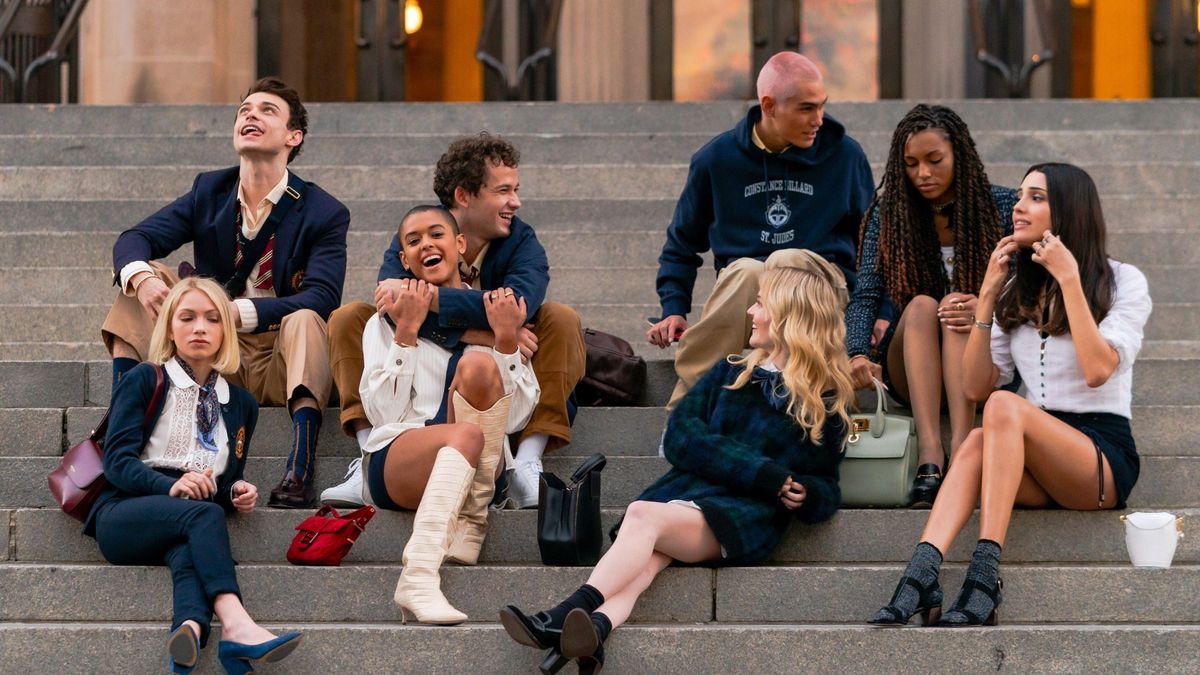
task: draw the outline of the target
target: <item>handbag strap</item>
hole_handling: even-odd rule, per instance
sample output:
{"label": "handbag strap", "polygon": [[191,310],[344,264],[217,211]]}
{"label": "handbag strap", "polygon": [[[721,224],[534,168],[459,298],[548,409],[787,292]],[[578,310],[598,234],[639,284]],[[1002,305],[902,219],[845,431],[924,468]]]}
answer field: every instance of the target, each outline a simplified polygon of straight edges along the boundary
{"label": "handbag strap", "polygon": [[[156,383],[152,398],[144,414],[143,423],[143,428],[149,427],[155,412],[162,398],[165,388],[164,370],[161,366],[155,368]],[[111,404],[89,436],[93,440],[103,444],[103,439],[106,435],[111,409]]]}
{"label": "handbag strap", "polygon": [[871,426],[871,435],[875,438],[879,438],[883,436],[886,422],[886,402],[887,396],[883,385],[878,379],[872,378],[877,395],[876,411],[875,411]]}
{"label": "handbag strap", "polygon": [[594,471],[602,471],[606,464],[606,457],[601,453],[596,453],[585,460],[575,471],[570,478],[573,483],[579,483],[589,474]]}

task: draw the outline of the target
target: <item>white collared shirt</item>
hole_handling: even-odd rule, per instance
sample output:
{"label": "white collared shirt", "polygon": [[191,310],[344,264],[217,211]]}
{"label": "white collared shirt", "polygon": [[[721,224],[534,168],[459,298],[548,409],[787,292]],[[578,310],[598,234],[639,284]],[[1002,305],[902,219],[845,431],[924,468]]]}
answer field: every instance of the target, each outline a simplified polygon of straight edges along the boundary
{"label": "white collared shirt", "polygon": [[[446,373],[452,353],[431,341],[420,339],[415,347],[401,347],[394,342],[394,330],[377,313],[367,323],[363,334],[364,366],[360,384],[361,401],[367,416],[373,427],[365,446],[366,452],[375,452],[387,446],[404,431],[425,426],[426,422],[436,416],[446,390]],[[505,394],[513,394],[508,418],[507,433],[517,433],[527,424],[540,395],[540,388],[531,368],[522,361],[519,350],[511,354],[502,354],[491,348],[471,345],[465,348],[466,352],[479,351],[491,354],[496,361]],[[506,437],[505,442],[506,457],[510,452]]]}
{"label": "white collared shirt", "polygon": [[1152,305],[1145,276],[1135,266],[1110,260],[1115,276],[1114,304],[1098,327],[1101,334],[1116,351],[1119,359],[1118,367],[1103,385],[1093,388],[1086,383],[1071,334],[1042,338],[1036,328],[1026,323],[1007,333],[994,323],[991,335],[991,358],[999,372],[997,386],[1013,381],[1014,370],[1021,373],[1026,399],[1043,409],[1081,413],[1113,413],[1127,418],[1131,417],[1133,365],[1142,345],[1145,324],[1151,312]]}
{"label": "white collared shirt", "polygon": [[[148,467],[201,472],[212,467],[214,482],[226,470],[229,458],[228,433],[222,416],[218,414],[218,424],[214,434],[218,451],[213,453],[200,446],[196,436],[197,431],[196,410],[200,388],[173,358],[165,364],[168,379],[163,410],[142,452],[142,460]],[[223,405],[230,401],[229,385],[219,373],[215,385],[218,402]]]}

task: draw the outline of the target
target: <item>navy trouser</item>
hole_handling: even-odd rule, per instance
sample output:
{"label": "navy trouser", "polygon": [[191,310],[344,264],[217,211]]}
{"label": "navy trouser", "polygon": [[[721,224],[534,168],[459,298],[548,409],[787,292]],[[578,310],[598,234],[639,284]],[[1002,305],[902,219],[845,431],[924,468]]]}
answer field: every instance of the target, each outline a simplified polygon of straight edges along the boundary
{"label": "navy trouser", "polygon": [[174,587],[172,631],[188,619],[196,621],[202,627],[201,644],[207,644],[214,600],[220,593],[232,593],[240,596],[223,508],[213,502],[187,500],[161,495],[114,499],[103,506],[96,519],[96,540],[103,555],[111,563],[119,565],[167,565],[171,570]]}

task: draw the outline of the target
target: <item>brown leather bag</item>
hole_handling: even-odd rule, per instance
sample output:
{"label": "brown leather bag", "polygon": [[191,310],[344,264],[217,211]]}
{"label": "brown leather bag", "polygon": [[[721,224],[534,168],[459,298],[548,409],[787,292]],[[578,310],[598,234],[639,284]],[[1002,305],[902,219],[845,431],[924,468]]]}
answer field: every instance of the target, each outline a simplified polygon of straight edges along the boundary
{"label": "brown leather bag", "polygon": [[[64,454],[59,466],[48,475],[48,487],[65,514],[85,523],[95,501],[109,485],[104,476],[103,463],[104,446],[111,406],[88,438],[73,446]],[[153,397],[145,413],[143,426],[148,427],[164,391],[163,368],[155,367],[156,381]]]}
{"label": "brown leather bag", "polygon": [[584,334],[586,350],[586,369],[584,377],[576,387],[575,394],[579,404],[585,406],[634,406],[640,398],[645,385],[647,370],[646,361],[636,355],[628,342],[616,336],[591,329],[585,329]]}

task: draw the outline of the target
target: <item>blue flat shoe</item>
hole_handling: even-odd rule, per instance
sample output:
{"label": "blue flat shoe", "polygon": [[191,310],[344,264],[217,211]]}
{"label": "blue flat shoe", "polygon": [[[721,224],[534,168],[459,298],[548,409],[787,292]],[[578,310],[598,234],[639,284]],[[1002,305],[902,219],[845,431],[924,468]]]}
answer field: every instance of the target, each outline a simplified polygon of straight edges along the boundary
{"label": "blue flat shoe", "polygon": [[278,662],[290,654],[302,642],[303,634],[299,632],[291,632],[262,644],[252,645],[223,640],[219,642],[218,657],[222,665],[230,675],[249,675],[253,673],[255,664]]}
{"label": "blue flat shoe", "polygon": [[167,640],[168,664],[171,674],[186,675],[192,672],[198,662],[200,653],[199,639],[190,627],[186,625],[181,625],[171,633]]}

